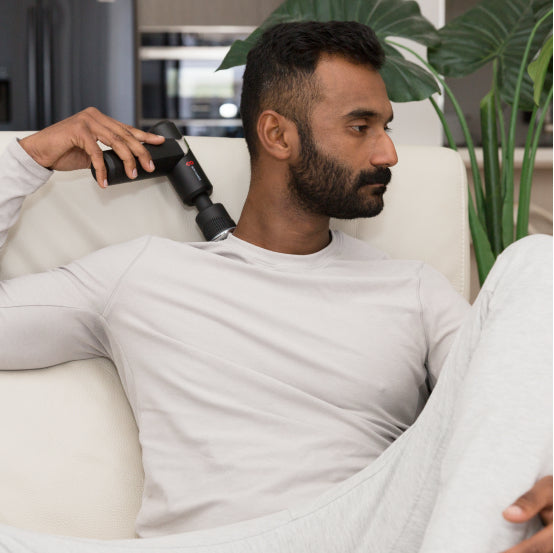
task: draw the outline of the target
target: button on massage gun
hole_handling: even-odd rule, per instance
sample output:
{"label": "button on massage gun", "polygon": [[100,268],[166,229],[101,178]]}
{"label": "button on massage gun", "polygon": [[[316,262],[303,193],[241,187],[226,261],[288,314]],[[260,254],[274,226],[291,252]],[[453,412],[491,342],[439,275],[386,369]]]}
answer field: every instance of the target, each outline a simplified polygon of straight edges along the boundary
{"label": "button on massage gun", "polygon": [[[181,199],[186,205],[195,206],[198,210],[196,221],[206,240],[211,241],[224,239],[235,229],[236,225],[222,204],[218,203],[213,204],[209,197],[213,189],[212,185],[199,164],[186,141],[174,124],[168,121],[162,121],[148,131],[166,137],[165,143],[158,145],[143,144],[149,152],[155,165],[155,171],[147,173],[136,159],[137,175],[136,179],[131,179],[126,175],[123,162],[112,149],[102,152],[107,171],[107,182],[111,185],[163,176],[167,177]],[[91,167],[92,174],[96,180],[95,167]]]}

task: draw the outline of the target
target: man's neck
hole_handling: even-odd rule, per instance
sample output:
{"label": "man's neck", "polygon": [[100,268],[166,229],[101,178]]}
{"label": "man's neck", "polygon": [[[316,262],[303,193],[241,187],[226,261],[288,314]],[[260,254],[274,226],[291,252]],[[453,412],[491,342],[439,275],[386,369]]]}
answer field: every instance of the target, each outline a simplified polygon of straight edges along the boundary
{"label": "man's neck", "polygon": [[[329,218],[303,213],[289,206],[275,206],[269,201],[262,203],[258,202],[249,194],[233,235],[255,245],[275,252],[300,255],[312,254],[326,247],[330,243],[329,224]],[[260,210],[260,205],[264,206]]]}

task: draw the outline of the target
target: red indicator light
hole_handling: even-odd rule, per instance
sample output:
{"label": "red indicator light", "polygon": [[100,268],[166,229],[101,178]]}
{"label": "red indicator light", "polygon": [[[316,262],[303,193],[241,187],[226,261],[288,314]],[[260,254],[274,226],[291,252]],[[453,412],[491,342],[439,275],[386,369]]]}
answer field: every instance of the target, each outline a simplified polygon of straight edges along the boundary
{"label": "red indicator light", "polygon": [[192,161],[187,161],[186,164],[187,166],[191,166],[194,165],[194,161],[190,160]]}

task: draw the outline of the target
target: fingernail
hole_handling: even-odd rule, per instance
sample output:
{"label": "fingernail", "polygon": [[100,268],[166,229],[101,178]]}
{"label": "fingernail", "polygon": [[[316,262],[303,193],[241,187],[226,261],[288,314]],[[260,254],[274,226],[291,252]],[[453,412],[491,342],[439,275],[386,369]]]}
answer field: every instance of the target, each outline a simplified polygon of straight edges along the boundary
{"label": "fingernail", "polygon": [[154,161],[150,160],[149,167],[151,171],[154,171],[155,167],[153,162]]}
{"label": "fingernail", "polygon": [[137,174],[137,169],[135,169],[137,168],[133,169],[132,176],[133,179],[137,177],[138,173]]}
{"label": "fingernail", "polygon": [[103,182],[103,187],[106,188],[108,187],[108,182],[106,178]]}
{"label": "fingernail", "polygon": [[524,512],[522,508],[520,506],[516,505],[512,505],[505,509],[504,514],[510,517],[520,517]]}

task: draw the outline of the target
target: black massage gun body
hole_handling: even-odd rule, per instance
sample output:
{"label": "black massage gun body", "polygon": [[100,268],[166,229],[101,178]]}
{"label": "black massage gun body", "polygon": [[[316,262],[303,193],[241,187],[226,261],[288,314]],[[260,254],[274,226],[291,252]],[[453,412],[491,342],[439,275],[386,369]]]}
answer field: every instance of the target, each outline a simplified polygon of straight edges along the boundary
{"label": "black massage gun body", "polygon": [[[134,180],[141,180],[161,176],[167,176],[180,198],[186,205],[195,206],[199,212],[195,220],[207,240],[211,241],[224,239],[237,226],[221,203],[213,204],[209,197],[213,189],[211,184],[184,138],[180,134],[176,126],[168,121],[162,121],[148,131],[166,137],[165,143],[158,145],[143,144],[151,155],[155,166],[155,171],[151,172],[144,171],[137,159],[137,176]],[[104,161],[106,166],[108,184],[112,185],[130,181],[125,172],[124,166],[122,161],[112,149],[103,152]],[[96,178],[93,166],[92,174]]]}

